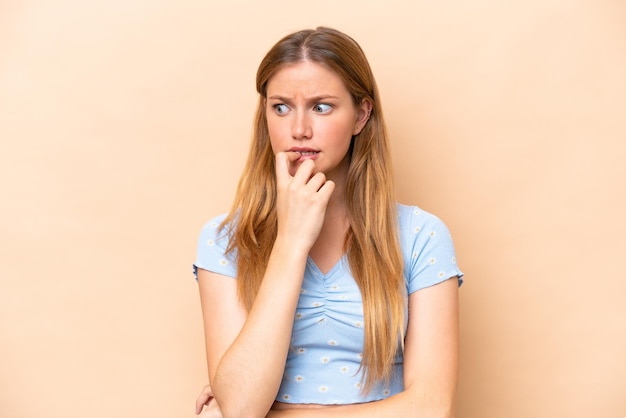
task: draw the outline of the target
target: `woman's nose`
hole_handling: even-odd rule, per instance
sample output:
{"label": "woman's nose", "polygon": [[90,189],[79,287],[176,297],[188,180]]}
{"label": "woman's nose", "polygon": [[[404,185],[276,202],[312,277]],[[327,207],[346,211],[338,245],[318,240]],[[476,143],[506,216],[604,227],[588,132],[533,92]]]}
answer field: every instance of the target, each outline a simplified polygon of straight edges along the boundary
{"label": "woman's nose", "polygon": [[312,135],[312,129],[310,117],[304,112],[297,112],[294,116],[293,120],[292,129],[292,135],[293,139],[310,139]]}

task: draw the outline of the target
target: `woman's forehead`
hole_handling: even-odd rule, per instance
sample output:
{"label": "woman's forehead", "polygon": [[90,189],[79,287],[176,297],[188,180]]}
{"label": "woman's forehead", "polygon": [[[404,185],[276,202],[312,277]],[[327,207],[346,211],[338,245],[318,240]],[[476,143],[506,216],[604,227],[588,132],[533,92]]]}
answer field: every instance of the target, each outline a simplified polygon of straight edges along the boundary
{"label": "woman's forehead", "polygon": [[277,95],[281,96],[298,95],[312,96],[321,95],[341,95],[349,93],[343,81],[338,74],[332,71],[325,66],[311,61],[304,61],[291,64],[286,64],[276,71],[268,81],[267,86],[267,98]]}

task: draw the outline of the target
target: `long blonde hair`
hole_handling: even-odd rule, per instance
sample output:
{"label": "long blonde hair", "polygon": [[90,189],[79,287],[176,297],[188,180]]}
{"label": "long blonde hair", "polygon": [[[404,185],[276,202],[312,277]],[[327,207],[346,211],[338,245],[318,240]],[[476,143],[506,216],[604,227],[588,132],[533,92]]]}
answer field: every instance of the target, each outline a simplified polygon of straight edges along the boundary
{"label": "long blonde hair", "polygon": [[362,295],[364,315],[364,347],[361,367],[365,370],[363,390],[367,393],[377,381],[388,382],[392,375],[395,356],[402,347],[404,334],[405,297],[402,256],[398,239],[396,206],[387,136],[377,86],[368,62],[361,48],[351,37],[333,29],[321,27],[314,30],[300,31],[287,36],[274,45],[261,62],[257,72],[256,84],[259,98],[255,119],[253,137],[247,163],[243,172],[232,209],[222,225],[229,227],[230,238],[228,251],[236,250],[238,259],[238,293],[246,308],[250,309],[260,286],[277,233],[275,159],[270,143],[264,103],[268,80],[284,65],[308,60],[322,65],[334,72],[343,80],[356,106],[368,99],[372,104],[370,119],[361,132],[352,139],[346,190],[349,225],[345,246],[350,268]]}

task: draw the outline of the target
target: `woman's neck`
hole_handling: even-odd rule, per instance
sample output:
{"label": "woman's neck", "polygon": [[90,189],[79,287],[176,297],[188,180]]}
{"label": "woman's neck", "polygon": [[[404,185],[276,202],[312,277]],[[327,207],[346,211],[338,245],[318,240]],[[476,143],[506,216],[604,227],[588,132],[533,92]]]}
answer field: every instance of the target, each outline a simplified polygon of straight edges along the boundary
{"label": "woman's neck", "polygon": [[349,222],[345,191],[345,181],[338,181],[334,179],[335,183],[335,188],[327,206],[326,210],[324,223],[316,241],[310,251],[309,255],[321,271],[326,274],[333,268],[343,255],[345,250],[345,241],[349,226]]}

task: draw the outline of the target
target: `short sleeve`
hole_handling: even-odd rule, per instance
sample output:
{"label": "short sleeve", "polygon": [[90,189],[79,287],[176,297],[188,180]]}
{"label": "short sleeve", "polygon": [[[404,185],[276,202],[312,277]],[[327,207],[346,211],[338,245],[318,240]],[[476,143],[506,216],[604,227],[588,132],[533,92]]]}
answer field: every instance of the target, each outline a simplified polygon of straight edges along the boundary
{"label": "short sleeve", "polygon": [[437,217],[415,206],[398,205],[400,235],[402,250],[404,258],[405,276],[408,294],[442,282],[453,277],[457,277],[460,287],[463,282],[463,274],[458,267],[451,234],[445,224]]}
{"label": "short sleeve", "polygon": [[235,278],[237,277],[237,270],[236,257],[233,252],[226,254],[226,249],[228,245],[228,228],[219,228],[226,215],[224,214],[212,219],[203,226],[198,239],[196,259],[193,265],[193,271],[197,281],[197,270],[198,268]]}

